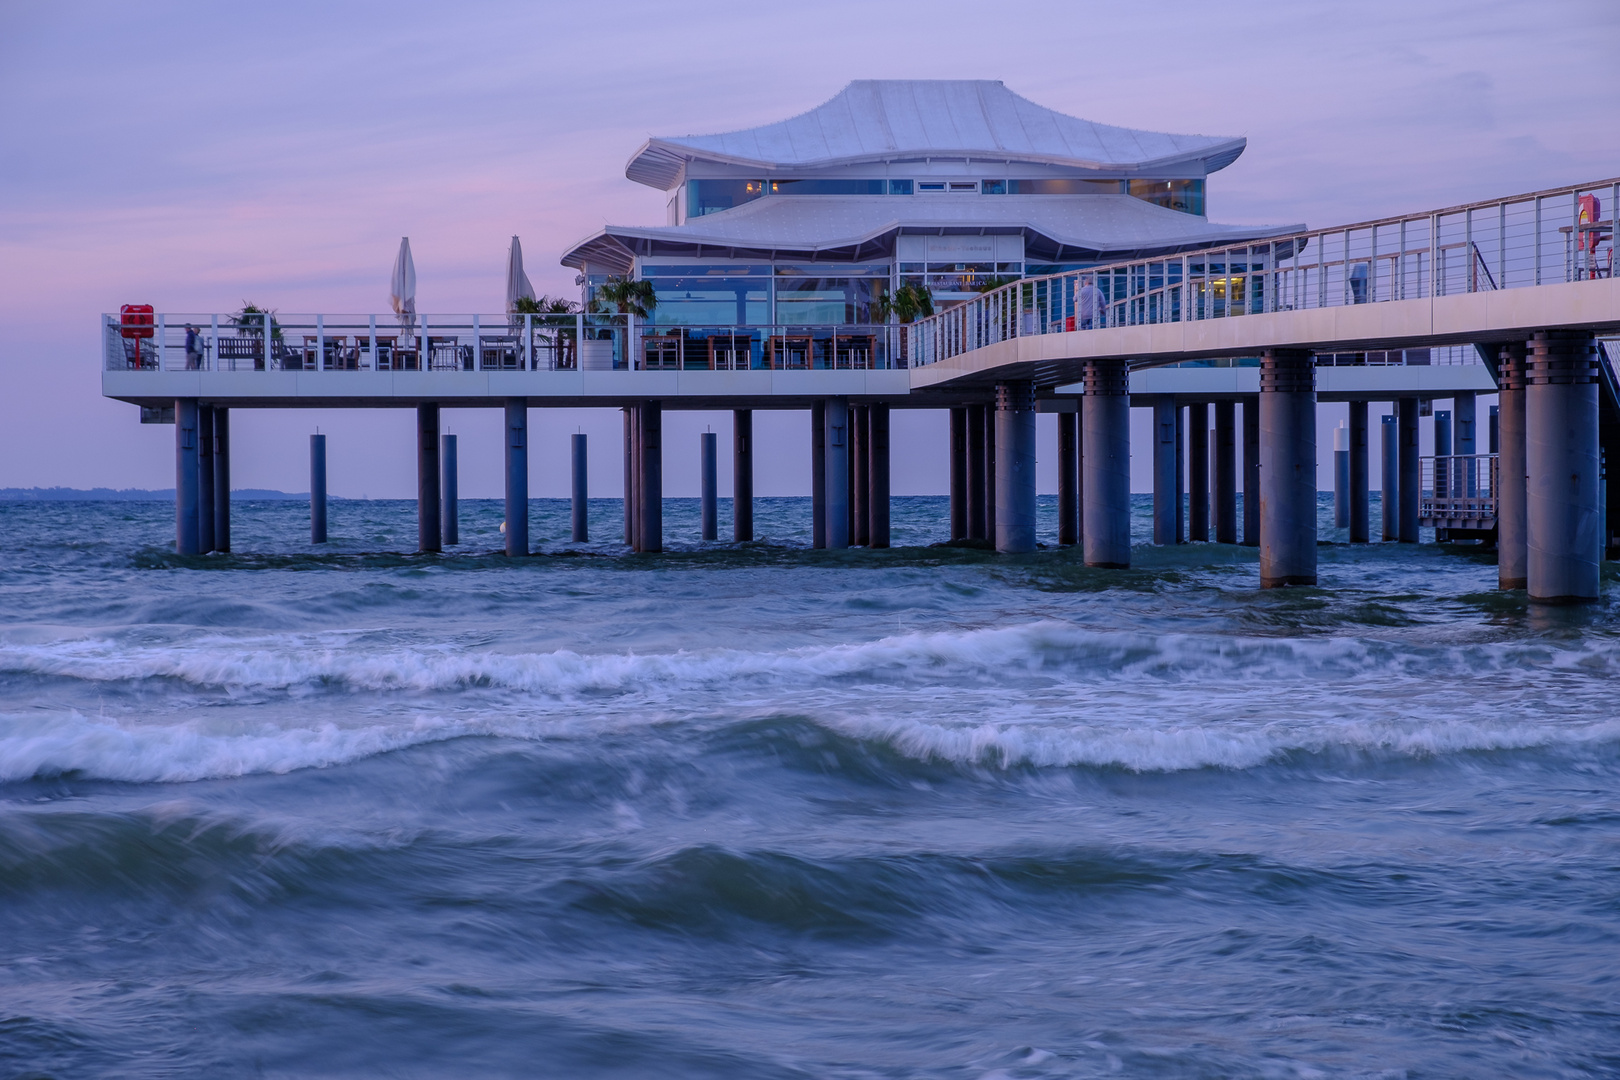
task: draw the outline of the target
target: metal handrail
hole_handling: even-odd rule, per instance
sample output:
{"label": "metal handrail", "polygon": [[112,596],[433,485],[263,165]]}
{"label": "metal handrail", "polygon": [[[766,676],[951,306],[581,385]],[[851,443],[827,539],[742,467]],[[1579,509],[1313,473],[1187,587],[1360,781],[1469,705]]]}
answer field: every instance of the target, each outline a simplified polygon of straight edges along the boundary
{"label": "metal handrail", "polygon": [[1607,276],[1613,269],[1614,219],[1582,220],[1583,198],[1620,208],[1620,178],[1271,238],[1262,242],[1201,249],[1155,259],[1140,259],[1018,280],[914,323],[908,342],[908,366],[922,366],[1020,336],[1425,298]]}
{"label": "metal handrail", "polygon": [[909,327],[893,324],[794,324],[699,326],[661,324],[629,315],[593,313],[498,315],[314,315],[253,312],[232,314],[158,313],[139,338],[126,337],[118,315],[102,315],[106,370],[298,371],[427,371],[696,370],[886,369],[902,367]]}

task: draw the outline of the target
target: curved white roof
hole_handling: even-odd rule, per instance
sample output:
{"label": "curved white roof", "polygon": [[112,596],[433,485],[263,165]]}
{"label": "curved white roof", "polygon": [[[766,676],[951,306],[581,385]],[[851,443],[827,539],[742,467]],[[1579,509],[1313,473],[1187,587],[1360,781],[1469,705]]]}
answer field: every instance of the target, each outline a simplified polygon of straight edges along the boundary
{"label": "curved white roof", "polygon": [[1305,226],[1228,226],[1157,206],[1123,193],[1072,196],[976,195],[850,196],[769,196],[677,226],[651,227],[608,226],[573,247],[562,258],[563,265],[578,268],[586,263],[620,273],[629,271],[635,256],[689,254],[695,257],[801,258],[835,260],[887,257],[898,234],[1023,234],[1029,258],[1036,261],[1123,260],[1302,232]]}
{"label": "curved white roof", "polygon": [[824,104],[788,120],[727,134],[652,138],[628,161],[627,178],[666,191],[678,183],[684,163],[697,160],[761,169],[810,168],[927,157],[970,157],[985,160],[1016,161],[1112,172],[1161,170],[1181,166],[1196,176],[1215,171],[1233,162],[1247,145],[1244,138],[1156,133],[1095,123],[1042,107],[990,80],[855,80]]}

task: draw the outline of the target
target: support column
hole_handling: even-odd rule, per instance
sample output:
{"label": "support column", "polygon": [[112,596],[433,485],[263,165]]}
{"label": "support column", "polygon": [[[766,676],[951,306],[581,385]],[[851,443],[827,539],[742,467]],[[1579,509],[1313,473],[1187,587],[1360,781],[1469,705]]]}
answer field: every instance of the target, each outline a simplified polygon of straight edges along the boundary
{"label": "support column", "polygon": [[571,454],[571,532],[570,539],[572,543],[586,543],[589,539],[588,510],[588,436],[583,433],[575,433],[570,436]]}
{"label": "support column", "polygon": [[442,550],[439,485],[440,473],[438,458],[440,425],[440,407],[436,404],[419,404],[417,408],[419,552],[436,552]]}
{"label": "support column", "polygon": [[1209,541],[1210,525],[1209,408],[1207,403],[1200,402],[1189,406],[1186,439],[1188,450],[1188,465],[1187,469],[1189,496],[1188,516],[1190,541],[1202,543]]}
{"label": "support column", "polygon": [[969,514],[968,503],[968,412],[966,407],[952,407],[949,411],[950,524],[950,540],[967,539]]}
{"label": "support column", "polygon": [[1499,396],[1498,422],[1497,501],[1499,587],[1503,589],[1523,589],[1527,587],[1527,538],[1526,391],[1527,351],[1525,343],[1509,343],[1501,346],[1498,353],[1498,374]]}
{"label": "support column", "polygon": [[1470,498],[1478,497],[1478,475],[1470,459],[1477,453],[1476,398],[1473,393],[1458,392],[1453,399],[1454,422],[1453,435],[1453,452],[1458,458],[1452,469],[1451,487],[1454,492]]}
{"label": "support column", "polygon": [[1175,519],[1174,525],[1175,543],[1179,545],[1187,542],[1187,515],[1185,494],[1187,489],[1186,478],[1186,454],[1185,450],[1186,434],[1186,418],[1184,409],[1178,406],[1175,412],[1174,485],[1174,497]]}
{"label": "support column", "polygon": [[1078,423],[1078,413],[1060,413],[1057,418],[1058,423],[1058,542],[1060,546],[1078,545],[1080,537]]}
{"label": "support column", "polygon": [[1259,402],[1261,437],[1261,506],[1260,555],[1262,588],[1317,584],[1316,464],[1314,356],[1307,350],[1279,349],[1266,351],[1262,356]]}
{"label": "support column", "polygon": [[1398,412],[1398,432],[1399,542],[1417,543],[1419,539],[1419,518],[1421,477],[1419,447],[1419,400],[1414,397],[1400,399],[1397,404]]}
{"label": "support column", "polygon": [[1084,501],[1082,530],[1085,565],[1107,568],[1128,568],[1130,564],[1130,421],[1128,367],[1124,360],[1091,360],[1084,367],[1081,429],[1082,449],[1082,497]]}
{"label": "support column", "polygon": [[827,475],[826,402],[819,399],[812,404],[811,415],[812,512],[812,547],[818,549],[827,548]]}
{"label": "support column", "polygon": [[1526,372],[1525,405],[1527,496],[1527,587],[1531,601],[1545,603],[1574,603],[1598,599],[1601,591],[1600,567],[1605,539],[1600,490],[1600,458],[1598,418],[1598,376],[1595,339],[1589,331],[1539,331],[1531,340]]}
{"label": "support column", "polygon": [[1350,521],[1350,439],[1348,427],[1342,424],[1333,430],[1334,527],[1348,530]]}
{"label": "support column", "polygon": [[662,429],[661,402],[647,401],[639,405],[637,411],[639,420],[637,438],[638,504],[637,508],[638,538],[637,550],[650,553],[662,551]]}
{"label": "support column", "polygon": [[984,458],[983,472],[984,490],[983,502],[985,517],[984,540],[993,542],[997,534],[997,452],[995,432],[995,410],[993,402],[982,406],[980,414],[983,430],[982,442]]}
{"label": "support column", "polygon": [[180,555],[194,555],[199,553],[198,451],[197,446],[198,404],[196,399],[176,399],[176,552]]}
{"label": "support column", "polygon": [[700,436],[700,474],[701,478],[700,511],[701,540],[706,541],[716,541],[718,537],[717,490],[717,468],[718,438],[714,432],[702,432]]}
{"label": "support column", "polygon": [[1215,402],[1214,463],[1214,509],[1216,542],[1226,544],[1236,544],[1239,540],[1237,510],[1237,457],[1235,404],[1229,401]]}
{"label": "support column", "polygon": [[1243,546],[1259,547],[1261,531],[1260,446],[1259,401],[1257,397],[1243,401],[1243,444],[1244,448],[1243,465]]}
{"label": "support column", "polygon": [[310,437],[310,522],[311,544],[327,543],[327,484],[326,435],[313,433]]}
{"label": "support column", "polygon": [[1153,485],[1153,544],[1163,546],[1177,543],[1177,505],[1179,493],[1176,486],[1178,407],[1167,399],[1154,404]]}
{"label": "support column", "polygon": [[830,549],[843,549],[849,546],[849,415],[849,407],[845,399],[826,399],[825,406],[826,546]]}
{"label": "support column", "polygon": [[851,543],[856,546],[870,546],[870,481],[868,407],[858,404],[849,409],[851,479],[850,492],[851,514]]}
{"label": "support column", "polygon": [[215,406],[214,413],[215,452],[214,457],[214,550],[227,553],[231,550],[230,525],[230,457],[229,412],[227,408]]}
{"label": "support column", "polygon": [[636,501],[635,478],[635,429],[638,421],[633,407],[627,406],[622,408],[623,430],[623,495],[624,543],[633,549],[636,543],[635,511]]}
{"label": "support column", "polygon": [[505,552],[508,556],[526,556],[530,553],[527,419],[528,403],[526,398],[508,398],[505,403],[505,519],[506,523]]}
{"label": "support column", "polygon": [[869,482],[870,504],[870,547],[875,548],[889,548],[891,544],[891,447],[890,408],[888,404],[879,403],[868,406],[868,427],[870,438],[868,452],[870,467]]}
{"label": "support column", "polygon": [[967,539],[982,540],[988,538],[986,533],[988,515],[985,501],[987,492],[985,473],[986,458],[983,417],[984,405],[973,404],[966,407],[967,443]]}
{"label": "support column", "polygon": [[[1381,481],[1382,541],[1397,541],[1399,537],[1400,503],[1399,496],[1399,424],[1397,415],[1389,414],[1381,417]],[[1391,404],[1398,409],[1398,403]]]}
{"label": "support column", "polygon": [[733,538],[736,543],[750,542],[754,539],[753,500],[752,409],[733,409]]}
{"label": "support column", "polygon": [[1349,519],[1350,543],[1367,543],[1370,539],[1369,506],[1369,472],[1368,405],[1367,401],[1351,401],[1349,405],[1349,482],[1350,496]]}
{"label": "support column", "polygon": [[997,385],[996,411],[997,479],[996,550],[1005,553],[1027,553],[1036,550],[1036,417],[1033,382],[1019,381]]}
{"label": "support column", "polygon": [[459,476],[457,435],[444,433],[441,437],[441,487],[442,495],[441,534],[444,547],[459,545]]}
{"label": "support column", "polygon": [[199,467],[198,492],[199,552],[208,553],[215,550],[215,512],[214,508],[215,490],[215,464],[214,409],[210,406],[200,404],[198,414],[198,457]]}

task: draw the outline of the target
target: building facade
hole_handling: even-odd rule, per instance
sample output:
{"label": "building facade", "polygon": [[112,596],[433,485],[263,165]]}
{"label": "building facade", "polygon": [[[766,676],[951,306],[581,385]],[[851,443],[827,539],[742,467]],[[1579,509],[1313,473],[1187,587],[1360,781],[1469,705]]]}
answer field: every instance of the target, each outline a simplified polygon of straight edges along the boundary
{"label": "building facade", "polygon": [[830,100],[795,118],[730,134],[651,138],[630,158],[626,177],[668,193],[666,225],[648,227],[608,226],[571,248],[561,262],[580,271],[587,298],[611,274],[651,281],[658,301],[640,335],[648,367],[801,367],[890,366],[899,362],[897,315],[884,304],[903,284],[926,286],[936,306],[948,306],[1008,280],[1261,238],[1301,228],[1212,225],[1206,216],[1207,177],[1235,161],[1246,146],[1243,138],[1163,134],[1095,124],[1039,106],[994,81],[855,81]]}

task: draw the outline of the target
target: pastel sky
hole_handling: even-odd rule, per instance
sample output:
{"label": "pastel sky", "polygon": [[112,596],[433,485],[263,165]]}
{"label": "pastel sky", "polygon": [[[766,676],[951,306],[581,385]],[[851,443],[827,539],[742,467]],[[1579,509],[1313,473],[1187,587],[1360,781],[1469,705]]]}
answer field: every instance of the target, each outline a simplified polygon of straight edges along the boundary
{"label": "pastel sky", "polygon": [[[421,311],[497,311],[503,304],[506,242],[520,234],[536,289],[574,294],[573,272],[556,264],[562,249],[605,223],[661,223],[666,196],[624,179],[625,160],[647,135],[717,132],[777,120],[815,106],[854,78],[994,78],[1041,104],[1092,120],[1159,130],[1247,136],[1247,154],[1210,181],[1209,216],[1223,222],[1305,222],[1315,227],[1620,175],[1620,4],[1612,0],[1403,0],[1143,3],[819,0],[815,4],[343,3],[97,2],[0,0],[0,367],[6,406],[0,429],[0,486],[172,486],[172,428],[138,425],[134,407],[100,398],[97,315],[134,301],[177,311],[235,310],[245,299],[287,311],[383,311],[398,237],[412,237]],[[306,489],[305,433],[329,433],[333,494],[404,497],[415,493],[409,412],[237,412],[234,477],[239,486]],[[566,493],[566,434],[593,434],[593,494],[618,494],[617,412],[533,413],[532,487],[537,496]],[[760,415],[759,493],[808,493],[804,414]],[[898,420],[894,484],[898,493],[944,491],[944,421],[931,412]],[[462,435],[463,494],[494,497],[501,488],[497,413],[449,411],[447,426]],[[668,493],[695,494],[698,430],[729,430],[725,414],[685,414],[668,420]]]}

